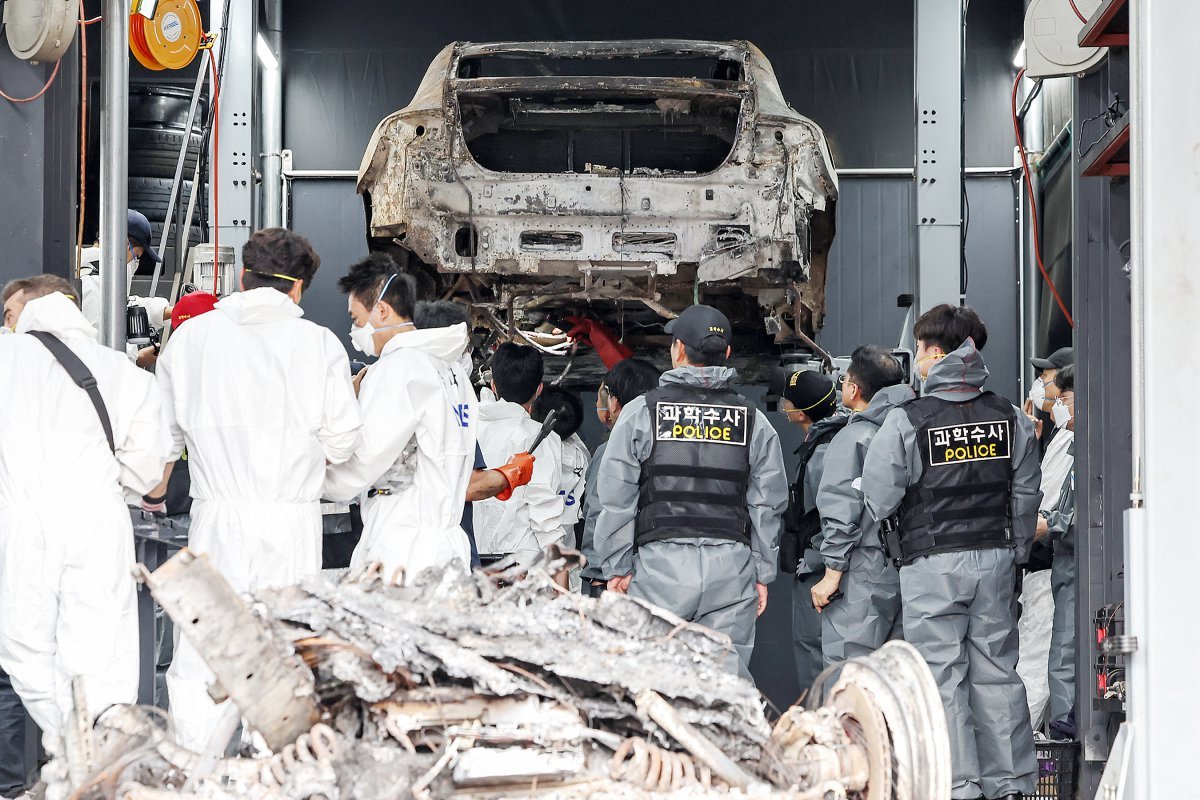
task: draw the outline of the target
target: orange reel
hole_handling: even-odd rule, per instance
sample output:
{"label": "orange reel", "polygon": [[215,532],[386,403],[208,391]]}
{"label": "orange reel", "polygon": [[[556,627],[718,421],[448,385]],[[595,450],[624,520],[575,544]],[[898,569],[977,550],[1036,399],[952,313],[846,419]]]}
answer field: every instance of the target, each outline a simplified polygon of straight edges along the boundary
{"label": "orange reel", "polygon": [[130,49],[137,61],[149,69],[157,71],[166,69],[175,70],[184,68],[195,58],[205,41],[196,0],[159,0],[152,18],[148,19],[136,11],[130,17]]}

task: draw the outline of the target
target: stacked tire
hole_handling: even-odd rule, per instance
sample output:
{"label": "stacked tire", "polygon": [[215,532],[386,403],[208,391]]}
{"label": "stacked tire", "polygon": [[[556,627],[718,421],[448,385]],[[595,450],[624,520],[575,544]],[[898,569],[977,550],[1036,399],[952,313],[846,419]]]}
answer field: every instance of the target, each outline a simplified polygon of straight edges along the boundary
{"label": "stacked tire", "polygon": [[[188,146],[177,204],[182,204],[182,213],[186,214],[201,145],[203,123],[206,113],[206,101],[201,97],[192,127],[188,130],[187,121],[192,92],[184,87],[156,86],[132,86],[129,101],[129,163],[128,206],[144,214],[150,222],[155,247],[160,238],[168,209],[179,152],[185,140]],[[207,202],[207,179],[203,176],[188,237],[189,246],[203,242],[203,233],[198,221],[201,204]],[[162,253],[167,271],[175,263],[173,225],[166,252]]]}

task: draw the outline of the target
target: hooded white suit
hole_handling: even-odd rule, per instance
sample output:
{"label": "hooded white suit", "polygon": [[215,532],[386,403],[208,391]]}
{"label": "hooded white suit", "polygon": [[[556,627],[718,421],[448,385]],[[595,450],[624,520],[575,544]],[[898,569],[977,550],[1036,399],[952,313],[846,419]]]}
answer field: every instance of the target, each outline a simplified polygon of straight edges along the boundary
{"label": "hooded white suit", "polygon": [[[170,340],[156,366],[165,415],[173,441],[173,459],[187,446],[193,500],[189,548],[204,554],[238,593],[294,583],[321,568],[321,487],[327,463],[340,463],[352,456],[362,421],[351,383],[346,352],[332,331],[300,318],[304,312],[283,293],[271,288],[259,288],[222,298],[213,311],[190,320]],[[191,748],[204,747],[224,712],[206,694],[212,675],[190,643],[180,640],[167,679],[172,717],[180,743]]]}
{"label": "hooded white suit", "polygon": [[[503,502],[494,498],[473,503],[474,525],[478,548],[481,554],[517,553],[521,564],[529,564],[549,545],[564,540],[562,522],[564,498],[559,494],[562,482],[562,443],[557,434],[552,431],[534,452],[535,460],[532,478],[528,485],[517,488],[510,499]],[[502,399],[480,404],[478,439],[488,469],[502,466],[517,453],[526,451],[541,430],[541,424],[533,420],[522,406]]]}
{"label": "hooded white suit", "polygon": [[360,384],[360,401],[363,413],[362,444],[348,461],[327,469],[323,496],[336,501],[348,501],[373,488],[384,491],[362,501],[364,532],[352,558],[352,569],[380,560],[387,578],[402,567],[410,579],[427,566],[445,566],[456,558],[465,569],[470,563],[470,545],[460,523],[475,452],[475,422],[477,399],[459,361],[469,341],[466,325],[417,330],[394,336],[385,344],[378,362],[372,365]]}
{"label": "hooded white suit", "polygon": [[91,712],[97,714],[113,703],[135,703],[138,689],[138,650],[136,588],[131,572],[134,562],[132,522],[121,493],[124,486],[140,496],[158,484],[170,450],[152,375],[133,366],[123,354],[101,346],[79,309],[62,294],[56,293],[27,302],[16,325],[17,334],[41,330],[56,335],[85,363],[94,376],[110,417],[116,449],[114,458],[93,404],[41,342],[31,336],[15,335],[0,338],[0,371],[5,389],[0,395],[0,661],[29,712],[42,730],[48,750],[61,754],[59,738],[72,706],[71,677],[81,675]]}

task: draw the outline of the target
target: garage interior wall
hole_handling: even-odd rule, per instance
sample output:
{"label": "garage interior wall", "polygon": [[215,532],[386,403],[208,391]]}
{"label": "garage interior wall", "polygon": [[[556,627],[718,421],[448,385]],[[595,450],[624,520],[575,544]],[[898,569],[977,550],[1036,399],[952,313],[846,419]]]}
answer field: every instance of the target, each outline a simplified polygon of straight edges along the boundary
{"label": "garage interior wall", "polygon": [[[750,3],[736,10],[714,1],[641,3],[626,0],[595,6],[547,0],[500,5],[487,3],[412,6],[377,0],[356,3],[352,14],[316,0],[289,0],[283,7],[284,146],[292,151],[296,170],[357,170],[371,133],[382,118],[408,103],[433,56],[450,41],[682,38],[752,41],[770,58],[788,102],[824,127],[838,168],[858,170],[911,169],[914,161],[912,5],[888,0],[856,0],[852,2]],[[843,181],[830,290],[832,299],[823,343],[839,351],[867,341],[894,342],[905,316],[894,301],[912,285],[911,180],[848,175]],[[1021,39],[1021,0],[974,3],[967,17],[965,150],[968,168],[1011,166],[1013,144],[1008,112],[1013,55]],[[295,180],[291,205],[294,228],[310,233],[329,270],[337,271],[365,252],[363,213],[347,207],[343,198],[353,194],[353,180]],[[968,233],[968,246],[1015,238],[1015,214],[1006,209],[996,218],[976,208]],[[1010,342],[996,335],[988,351],[997,365],[1007,360],[1016,374],[1016,284],[1011,305],[1003,291],[991,313],[1009,318],[987,322],[1014,331]],[[325,294],[321,278],[305,304],[311,317],[338,330],[345,326],[344,300]],[[981,246],[973,276],[983,286],[982,271],[999,258]],[[320,216],[317,229],[307,230],[300,221]],[[993,297],[993,293],[969,292],[968,301]],[[996,388],[1015,392],[1015,378]]]}
{"label": "garage interior wall", "polygon": [[[823,346],[845,355],[862,342],[896,343],[906,312],[896,306],[897,296],[914,290],[913,177],[879,172],[914,167],[913,60],[913,7],[893,0],[854,0],[850,2],[749,3],[737,8],[710,0],[645,3],[626,0],[590,6],[561,0],[414,6],[377,0],[355,3],[353,12],[313,0],[288,0],[283,9],[284,143],[299,170],[357,170],[371,133],[382,118],[408,103],[434,55],[450,41],[555,40],[672,38],[750,40],[768,55],[788,102],[824,127],[838,168],[860,171],[842,176],[837,238],[831,256]],[[967,176],[971,216],[967,233],[968,301],[977,306],[989,326],[988,358],[993,389],[1017,398],[1019,301],[1015,181],[1007,174]],[[1021,40],[1022,0],[972,3],[967,21],[965,154],[968,168],[1008,168],[1014,148],[1007,99],[1013,80],[1012,57]],[[292,227],[310,237],[324,264],[304,302],[307,316],[344,335],[349,326],[344,299],[333,290],[337,277],[366,252],[364,211],[351,179],[296,179],[292,183],[290,210]],[[791,657],[791,581],[780,580],[771,587],[771,602],[760,624],[753,670],[761,689],[782,709],[800,694]],[[790,461],[800,434],[779,415],[771,415]]]}
{"label": "garage interior wall", "polygon": [[[15,104],[0,98],[0,284],[16,278],[44,272],[67,276],[73,260],[77,182],[78,96],[78,42],[65,55],[55,81],[45,95],[29,103]],[[44,86],[54,70],[53,63],[33,64],[17,59],[5,43],[0,43],[0,89],[17,98],[31,97]]]}
{"label": "garage interior wall", "polygon": [[[434,54],[453,40],[684,38],[752,41],[769,56],[789,103],[824,127],[839,168],[859,171],[913,168],[913,7],[893,0],[751,2],[736,8],[709,0],[667,0],[653,4],[624,0],[593,6],[554,0],[515,3],[411,4],[367,0],[348,6],[305,0],[287,0],[283,18],[284,145],[293,151],[297,169],[356,169],[370,135],[380,118],[407,104]],[[0,103],[0,234],[5,244],[0,276],[6,279],[45,270],[66,274],[74,231],[73,207],[77,96],[77,54],[72,50],[48,96],[26,107]],[[912,290],[914,274],[911,177],[862,174],[844,176],[828,294],[830,311],[822,343],[841,354],[864,342],[893,343],[903,323],[905,311],[895,307],[895,296]],[[972,211],[967,237],[968,300],[980,308],[992,332],[987,351],[994,388],[1015,397],[1018,372],[1015,197],[1010,178],[970,175],[967,182]],[[1022,0],[972,3],[967,20],[965,153],[968,167],[1007,167],[1013,158],[1008,106],[1013,54],[1021,38]],[[344,299],[333,288],[337,276],[366,251],[364,212],[351,180],[294,181],[291,204],[293,227],[311,237],[325,264],[304,302],[309,317],[342,333],[348,328]],[[760,633],[763,653],[788,654],[788,582],[777,582]],[[42,85],[52,66],[20,63],[0,47],[0,86],[10,93],[32,93]],[[778,706],[792,702],[798,692],[786,654],[777,664],[755,663],[761,686]],[[189,74],[145,74],[134,65],[130,80],[192,84]],[[789,455],[797,436],[777,419]],[[99,64],[99,41],[89,52]]]}

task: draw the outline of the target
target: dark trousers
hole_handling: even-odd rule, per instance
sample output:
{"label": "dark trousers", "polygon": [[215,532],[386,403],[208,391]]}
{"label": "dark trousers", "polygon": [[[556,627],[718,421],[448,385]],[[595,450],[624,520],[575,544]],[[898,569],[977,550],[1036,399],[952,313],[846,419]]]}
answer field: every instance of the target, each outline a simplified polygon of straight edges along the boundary
{"label": "dark trousers", "polygon": [[15,797],[23,791],[27,772],[25,761],[26,712],[6,673],[0,668],[0,797]]}

